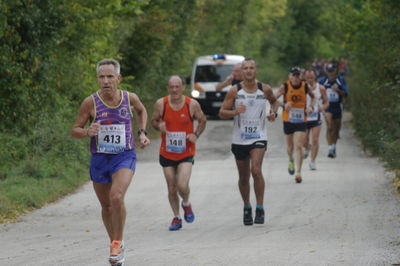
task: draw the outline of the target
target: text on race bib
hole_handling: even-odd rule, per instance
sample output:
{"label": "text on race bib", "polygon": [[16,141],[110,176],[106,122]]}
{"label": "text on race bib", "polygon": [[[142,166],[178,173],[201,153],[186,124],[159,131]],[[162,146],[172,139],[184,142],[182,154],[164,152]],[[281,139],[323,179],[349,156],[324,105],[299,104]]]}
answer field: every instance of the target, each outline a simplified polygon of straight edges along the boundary
{"label": "text on race bib", "polygon": [[124,151],[126,146],[125,125],[123,124],[113,124],[109,125],[101,125],[98,135],[98,141],[97,152],[102,153],[110,153],[114,154],[119,153]]}
{"label": "text on race bib", "polygon": [[242,119],[240,123],[240,134],[242,139],[251,139],[260,138],[260,120],[254,120]]}
{"label": "text on race bib", "polygon": [[289,112],[289,122],[294,123],[300,123],[305,122],[304,115],[304,109],[302,108],[291,108]]}
{"label": "text on race bib", "polygon": [[166,132],[166,148],[167,152],[176,153],[181,153],[185,152],[186,148],[186,132]]}

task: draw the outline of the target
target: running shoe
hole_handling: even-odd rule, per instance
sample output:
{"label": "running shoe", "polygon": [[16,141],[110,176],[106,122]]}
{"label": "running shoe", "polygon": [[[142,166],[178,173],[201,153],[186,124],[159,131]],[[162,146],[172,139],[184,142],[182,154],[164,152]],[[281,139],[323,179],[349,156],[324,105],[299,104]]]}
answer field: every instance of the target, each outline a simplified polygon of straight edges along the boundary
{"label": "running shoe", "polygon": [[288,170],[289,174],[292,175],[296,172],[295,171],[294,161],[289,161]]}
{"label": "running shoe", "polygon": [[182,205],[181,205],[184,211],[184,218],[186,222],[191,223],[194,221],[195,217],[194,213],[193,213],[191,205],[185,206],[184,207],[183,203],[182,201]]}
{"label": "running shoe", "polygon": [[253,225],[252,208],[244,208],[243,221],[244,225]]}
{"label": "running shoe", "polygon": [[175,231],[180,229],[181,227],[182,229],[182,219],[178,218],[179,217],[174,217],[169,228],[170,231]]}
{"label": "running shoe", "polygon": [[256,213],[254,221],[255,224],[264,224],[264,209],[260,208],[256,208]]}
{"label": "running shoe", "polygon": [[334,147],[332,153],[333,157],[331,158],[336,158],[336,147]]}
{"label": "running shoe", "polygon": [[113,240],[111,244],[110,245],[110,250],[109,263],[113,266],[122,266],[125,260],[125,249],[124,242],[122,241],[117,240]]}
{"label": "running shoe", "polygon": [[310,170],[316,170],[317,168],[316,167],[316,163],[312,161],[309,163],[309,166]]}
{"label": "running shoe", "polygon": [[302,178],[300,173],[297,173],[295,177],[296,184],[297,183],[301,183],[302,182]]}
{"label": "running shoe", "polygon": [[309,150],[307,149],[304,150],[304,154],[303,158],[306,159],[307,158],[309,154]]}
{"label": "running shoe", "polygon": [[330,158],[334,158],[334,153],[333,148],[329,148],[328,151],[328,157]]}

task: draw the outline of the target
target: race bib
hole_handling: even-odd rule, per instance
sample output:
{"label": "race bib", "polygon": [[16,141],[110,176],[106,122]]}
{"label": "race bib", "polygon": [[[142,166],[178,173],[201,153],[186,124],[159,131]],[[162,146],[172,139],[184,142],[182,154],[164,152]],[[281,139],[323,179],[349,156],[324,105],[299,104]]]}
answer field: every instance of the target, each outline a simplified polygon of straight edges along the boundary
{"label": "race bib", "polygon": [[167,152],[176,153],[181,153],[185,152],[186,148],[186,132],[166,132],[166,150]]}
{"label": "race bib", "polygon": [[312,113],[308,114],[307,119],[307,121],[313,121],[318,120],[318,117],[319,113],[317,112],[310,112]]}
{"label": "race bib", "polygon": [[98,141],[97,152],[102,153],[109,153],[114,154],[119,153],[124,151],[126,146],[125,124],[113,124],[109,125],[101,125],[98,135]]}
{"label": "race bib", "polygon": [[328,88],[327,91],[329,102],[339,102],[339,94],[332,89],[330,88]]}
{"label": "race bib", "polygon": [[260,138],[260,120],[250,120],[242,119],[240,123],[240,127],[241,137],[243,139],[253,139]]}
{"label": "race bib", "polygon": [[289,122],[294,123],[303,123],[305,121],[304,116],[304,109],[302,108],[291,108],[289,112]]}

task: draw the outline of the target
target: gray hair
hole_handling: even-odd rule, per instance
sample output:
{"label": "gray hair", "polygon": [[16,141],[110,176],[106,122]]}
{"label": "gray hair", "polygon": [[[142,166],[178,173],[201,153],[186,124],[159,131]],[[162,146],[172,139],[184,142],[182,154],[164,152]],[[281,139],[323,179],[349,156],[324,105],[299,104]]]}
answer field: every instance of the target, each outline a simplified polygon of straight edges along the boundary
{"label": "gray hair", "polygon": [[118,61],[114,59],[110,58],[105,58],[107,59],[103,59],[97,63],[96,70],[96,72],[98,75],[100,66],[105,65],[113,65],[116,73],[117,74],[119,75],[120,73],[120,65]]}

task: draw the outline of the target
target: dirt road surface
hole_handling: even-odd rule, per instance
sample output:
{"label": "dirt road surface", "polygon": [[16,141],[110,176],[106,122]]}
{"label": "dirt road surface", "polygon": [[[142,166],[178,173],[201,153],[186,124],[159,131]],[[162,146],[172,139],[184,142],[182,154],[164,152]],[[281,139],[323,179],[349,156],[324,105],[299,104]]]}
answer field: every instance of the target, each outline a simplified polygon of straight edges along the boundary
{"label": "dirt road surface", "polygon": [[[327,158],[327,149],[324,126],[321,136],[321,144],[316,171],[309,170],[307,159],[303,165],[303,184],[296,184],[287,171],[287,159],[281,121],[268,124],[269,136],[268,151],[263,164],[263,170],[267,185],[265,198],[266,220],[265,225],[243,226],[242,221],[242,203],[237,185],[237,172],[233,157],[230,152],[232,121],[209,121],[206,132],[201,136],[191,181],[191,201],[197,218],[193,224],[184,223],[181,231],[171,232],[167,229],[173,216],[167,200],[167,191],[161,168],[157,162],[159,141],[155,140],[150,148],[140,152],[135,176],[126,196],[126,202],[128,214],[125,235],[127,250],[126,265],[284,265],[391,265],[400,263],[400,201],[391,185],[391,178],[386,175],[381,163],[375,158],[368,157],[362,149],[350,126],[351,116],[346,114],[337,150],[338,155],[336,159]],[[108,240],[100,218],[100,208],[90,183],[87,183],[74,194],[23,217],[18,223],[0,225],[0,265],[40,266],[107,265]],[[255,205],[253,190],[252,201]]]}

